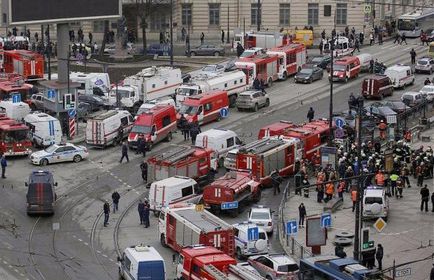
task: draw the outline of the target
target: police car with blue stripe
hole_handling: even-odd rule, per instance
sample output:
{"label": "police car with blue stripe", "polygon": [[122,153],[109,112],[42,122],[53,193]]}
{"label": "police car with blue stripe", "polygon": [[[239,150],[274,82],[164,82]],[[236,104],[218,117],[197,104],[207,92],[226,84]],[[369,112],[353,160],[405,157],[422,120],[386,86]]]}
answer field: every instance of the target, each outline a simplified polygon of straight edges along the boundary
{"label": "police car with blue stripe", "polygon": [[53,163],[64,162],[68,161],[79,162],[88,157],[89,155],[87,148],[83,146],[76,146],[70,143],[64,144],[56,144],[52,145],[44,150],[38,151],[31,154],[30,157],[31,162],[36,165],[45,165]]}

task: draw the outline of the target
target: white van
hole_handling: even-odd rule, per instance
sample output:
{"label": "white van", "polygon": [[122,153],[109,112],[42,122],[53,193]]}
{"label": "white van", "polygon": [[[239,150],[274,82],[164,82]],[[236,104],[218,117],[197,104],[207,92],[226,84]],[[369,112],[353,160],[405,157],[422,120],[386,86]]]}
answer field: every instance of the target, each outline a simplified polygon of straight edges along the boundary
{"label": "white van", "polygon": [[413,107],[425,102],[425,99],[422,93],[418,92],[405,92],[401,97],[401,101],[406,105],[410,107]]}
{"label": "white van", "polygon": [[415,77],[412,68],[410,67],[411,66],[398,64],[387,68],[384,73],[392,82],[393,87],[396,88],[403,88],[408,85],[412,85],[415,81]]}
{"label": "white van", "polygon": [[197,188],[197,182],[189,177],[179,176],[174,176],[158,181],[153,182],[150,186],[149,195],[148,200],[150,204],[150,210],[154,211],[154,213],[161,211],[161,207],[167,207],[169,204],[181,202],[194,203],[198,203],[202,196],[198,196],[195,192]]}
{"label": "white van", "polygon": [[158,280],[166,280],[166,271],[164,259],[162,257],[154,247],[148,246],[141,246],[133,246],[125,249],[121,257],[118,257],[119,275],[122,279],[131,280],[147,279]]}
{"label": "white van", "polygon": [[363,211],[362,218],[367,219],[372,219],[380,217],[387,221],[389,210],[389,198],[386,193],[386,189],[381,187],[373,186],[369,186],[364,190],[363,205]]}
{"label": "white van", "polygon": [[224,158],[224,161],[223,166],[228,170],[232,170],[236,169],[236,158],[239,150],[238,148],[234,148],[234,149],[229,150]]}
{"label": "white van", "polygon": [[108,93],[110,89],[110,79],[108,73],[92,73],[74,72],[70,72],[70,79],[72,82],[76,82],[80,84],[80,85],[77,89],[78,94],[94,94],[100,97],[108,98]]}
{"label": "white van", "polygon": [[121,143],[123,139],[127,137],[134,123],[134,119],[128,111],[124,110],[108,110],[110,111],[103,112],[92,117],[87,120],[86,133],[85,138],[88,145],[101,147],[103,148],[109,145]]}
{"label": "white van", "polygon": [[29,128],[29,137],[32,142],[37,146],[46,147],[55,144],[60,144],[62,136],[62,129],[59,120],[45,113],[36,112],[36,113],[29,114],[24,117],[24,122]]}
{"label": "white van", "polygon": [[196,139],[195,146],[214,149],[215,153],[219,160],[218,161],[219,167],[224,166],[224,159],[228,151],[238,147],[242,145],[242,141],[238,137],[236,133],[231,130],[216,128],[218,129],[211,129],[198,134]]}
{"label": "white van", "polygon": [[357,55],[358,59],[359,58],[361,68],[361,72],[368,72],[370,67],[370,62],[373,58],[371,54],[367,53],[362,53]]}
{"label": "white van", "polygon": [[237,258],[240,259],[244,258],[248,256],[262,254],[268,254],[269,250],[268,236],[262,227],[258,227],[258,239],[256,240],[249,240],[248,235],[248,229],[258,226],[254,223],[248,222],[243,222],[239,223],[233,225],[234,231],[235,243],[235,247]]}
{"label": "white van", "polygon": [[6,101],[0,101],[0,111],[5,113],[8,118],[14,119],[18,121],[22,121],[26,115],[30,114],[31,110],[28,104],[24,102],[19,102],[13,103],[12,101],[8,100]]}

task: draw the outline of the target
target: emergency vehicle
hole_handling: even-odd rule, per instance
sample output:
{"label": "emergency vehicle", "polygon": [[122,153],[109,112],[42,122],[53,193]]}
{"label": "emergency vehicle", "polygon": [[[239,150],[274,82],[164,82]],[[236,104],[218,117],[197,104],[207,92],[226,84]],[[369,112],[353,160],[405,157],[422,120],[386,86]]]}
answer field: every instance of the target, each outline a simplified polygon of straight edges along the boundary
{"label": "emergency vehicle", "polygon": [[43,55],[31,51],[25,50],[5,50],[3,55],[4,57],[3,68],[4,72],[9,73],[18,73],[27,81],[42,80],[44,77],[44,59]]}
{"label": "emergency vehicle", "polygon": [[[142,71],[132,76],[125,78],[122,84],[123,87],[120,92],[118,87],[118,91],[121,95],[121,102],[125,108],[136,112],[145,100],[152,100],[163,97],[175,95],[175,91],[182,83],[182,77],[180,68],[164,67],[158,67],[154,66],[152,67],[143,69]],[[114,86],[111,90],[109,95],[110,103],[116,102],[116,87]]]}
{"label": "emergency vehicle", "polygon": [[166,280],[166,270],[165,263],[163,258],[154,247],[148,246],[139,245],[137,246],[133,246],[126,248],[122,254],[122,256],[118,257],[119,274],[122,279],[135,280],[145,279],[160,280]]}
{"label": "emergency vehicle", "polygon": [[299,139],[279,136],[281,137],[269,137],[258,140],[240,147],[236,155],[235,169],[248,171],[252,173],[253,177],[260,181],[262,186],[270,186],[272,182],[270,175],[277,170],[281,176],[287,176],[294,173],[296,160],[301,158],[302,153],[303,153],[301,144]]}
{"label": "emergency vehicle", "polygon": [[279,68],[278,77],[282,80],[286,80],[288,76],[293,75],[300,71],[302,67],[306,62],[306,47],[302,44],[292,44],[273,48],[267,51],[267,54],[272,55],[277,55],[279,58]]}
{"label": "emergency vehicle", "polygon": [[30,96],[31,91],[33,90],[33,86],[31,84],[25,83],[21,76],[14,76],[16,77],[12,77],[9,79],[1,79],[0,77],[0,100],[5,100],[10,99],[12,94],[19,93],[20,93],[22,101],[26,101]]}
{"label": "emergency vehicle", "polygon": [[407,65],[398,64],[387,68],[384,73],[392,82],[394,88],[405,88],[405,86],[414,84],[415,78],[414,73],[412,67]]}
{"label": "emergency vehicle", "polygon": [[10,100],[2,100],[4,101],[0,101],[0,112],[4,112],[7,116],[18,121],[22,121],[24,117],[30,113],[30,108],[28,104],[24,102],[14,102]]}
{"label": "emergency vehicle", "polygon": [[170,105],[159,105],[139,115],[135,121],[128,136],[128,145],[133,148],[137,148],[137,142],[140,137],[144,138],[148,150],[152,150],[153,145],[163,140],[172,141],[172,134],[177,130],[177,122],[175,108]]}
{"label": "emergency vehicle", "polygon": [[107,97],[110,87],[110,79],[108,73],[91,73],[75,72],[71,72],[69,77],[72,82],[80,83],[80,87],[76,89],[78,94],[90,94],[88,95],[94,94],[100,97]]}
{"label": "emergency vehicle", "polygon": [[28,126],[29,130],[29,135],[30,139],[34,144],[35,146],[46,147],[55,144],[60,144],[62,135],[62,129],[59,120],[45,113],[35,112],[24,117],[24,123]]}
{"label": "emergency vehicle", "polygon": [[192,280],[200,279],[213,280],[227,280],[231,279],[252,280],[266,280],[262,276],[253,269],[249,269],[244,266],[237,265],[237,260],[232,257],[213,247],[200,245],[196,246],[189,246],[182,249],[180,255],[176,269],[176,275],[177,279]]}
{"label": "emergency vehicle", "polygon": [[234,217],[240,213],[243,206],[243,204],[254,203],[259,202],[261,195],[260,183],[254,180],[249,172],[230,171],[207,186],[203,190],[203,198],[204,204],[210,207],[212,212],[217,214],[225,210],[223,206],[224,203],[233,202],[238,202],[238,208],[227,210]]}
{"label": "emergency vehicle", "polygon": [[264,127],[262,127],[259,131],[258,136],[258,140],[259,140],[265,137],[284,135],[285,135],[285,131],[292,127],[296,126],[293,122],[289,121],[281,120],[279,122],[273,123]]}
{"label": "emergency vehicle", "polygon": [[[351,54],[354,48],[350,48],[349,38],[342,36],[337,36],[337,38],[335,38],[334,49],[333,53],[334,57],[346,56]],[[323,53],[330,53],[331,51],[331,47],[330,43],[331,41],[330,39],[328,40],[323,40]]]}
{"label": "emergency vehicle", "polygon": [[88,145],[99,147],[103,148],[109,145],[119,143],[126,137],[127,137],[134,123],[134,119],[131,114],[127,111],[123,110],[108,110],[110,111],[103,112],[92,117],[87,120],[86,132],[85,138]]}
{"label": "emergency vehicle", "polygon": [[281,34],[278,32],[246,32],[246,34],[243,33],[235,34],[233,44],[233,49],[236,49],[238,42],[246,49],[256,47],[267,49],[288,44],[290,40],[289,40],[288,36]]}
{"label": "emergency vehicle", "polygon": [[234,230],[232,226],[223,220],[204,209],[198,212],[195,205],[172,205],[174,206],[162,208],[159,216],[158,227],[160,237],[160,241],[163,247],[169,247],[177,252],[181,252],[182,248],[188,246],[202,244],[208,246],[212,246],[231,256],[234,256]]}
{"label": "emergency vehicle", "polygon": [[6,156],[27,155],[31,153],[32,142],[28,139],[29,128],[25,125],[17,121],[4,116],[0,117],[0,152]]}
{"label": "emergency vehicle", "polygon": [[279,76],[278,74],[280,69],[279,58],[277,55],[270,55],[266,54],[248,58],[241,58],[236,61],[235,64],[236,67],[241,70],[245,73],[248,80],[248,84],[252,85],[256,77],[260,80],[264,81],[265,85],[271,86],[273,82],[277,80]]}
{"label": "emergency vehicle", "polygon": [[347,83],[349,79],[356,78],[357,78],[361,70],[360,61],[358,57],[350,56],[344,56],[334,61],[333,66],[333,73],[331,73],[331,74],[333,81],[345,81],[345,83]]}
{"label": "emergency vehicle", "polygon": [[147,161],[148,165],[147,176],[148,182],[160,180],[178,175],[181,176],[189,177],[196,180],[199,185],[205,185],[213,180],[215,171],[217,167],[217,160],[215,159],[213,150],[207,148],[183,146],[179,145],[179,146],[174,145],[165,152],[150,157]]}
{"label": "emergency vehicle", "polygon": [[228,95],[226,91],[217,90],[208,92],[194,96],[189,97],[185,99],[179,111],[177,116],[178,122],[183,114],[189,123],[196,122],[201,125],[214,121],[218,121],[222,118],[221,113],[222,110],[228,110],[229,104]]}
{"label": "emergency vehicle", "polygon": [[224,72],[217,75],[212,75],[202,74],[195,77],[191,79],[189,83],[186,83],[182,85],[177,89],[176,100],[177,105],[179,108],[186,98],[206,92],[216,90],[223,90],[227,92],[228,97],[230,101],[230,106],[234,106],[235,104],[238,93],[244,92],[247,88],[247,86],[250,82],[243,71],[233,71],[229,72]]}
{"label": "emergency vehicle", "polygon": [[382,99],[386,96],[392,96],[393,94],[393,86],[391,81],[390,78],[385,75],[381,75],[377,74],[376,75],[372,75],[364,79],[362,85],[362,95],[366,98],[377,98]]}

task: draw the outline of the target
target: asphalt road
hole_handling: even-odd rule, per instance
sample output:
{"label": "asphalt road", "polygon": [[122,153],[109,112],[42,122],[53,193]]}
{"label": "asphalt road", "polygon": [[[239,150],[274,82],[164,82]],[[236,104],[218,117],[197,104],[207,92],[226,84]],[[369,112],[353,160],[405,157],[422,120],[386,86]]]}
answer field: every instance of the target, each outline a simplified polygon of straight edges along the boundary
{"label": "asphalt road", "polygon": [[[170,249],[162,248],[159,242],[156,218],[151,217],[151,226],[148,230],[140,226],[136,208],[138,199],[147,196],[147,191],[140,177],[139,164],[142,158],[130,153],[130,162],[119,164],[120,147],[111,147],[105,150],[91,149],[90,159],[77,164],[66,163],[46,167],[53,172],[58,183],[57,192],[59,200],[56,204],[56,214],[51,217],[28,217],[25,212],[25,190],[24,183],[30,171],[39,168],[32,166],[26,158],[18,158],[10,159],[7,171],[7,179],[0,180],[0,195],[2,199],[0,206],[0,275],[2,279],[117,279],[117,250],[140,243],[155,246],[167,261],[168,279],[174,279],[174,267],[171,263],[173,253]],[[329,84],[326,78],[307,85],[295,84],[292,78],[282,82],[276,82],[267,91],[271,96],[271,106],[256,113],[239,112],[231,108],[229,118],[204,126],[202,131],[216,126],[233,129],[247,142],[257,139],[257,131],[264,125],[280,120],[289,120],[297,123],[305,121],[308,108],[312,107],[316,110],[315,118],[328,117],[329,99]],[[413,46],[418,54],[426,53],[426,47],[418,46],[419,41],[409,41],[409,46],[396,46],[391,42],[361,49],[389,65],[397,63],[409,63],[410,58],[409,52]],[[357,80],[352,80],[346,84],[336,83],[334,87],[334,111],[338,112],[347,109],[347,102],[350,92],[360,93],[363,74]],[[114,189],[121,193],[120,212],[110,215],[110,226],[103,228],[102,206],[104,200],[109,200]],[[260,203],[276,209],[280,200],[280,196],[273,196],[271,190],[266,190]],[[416,83],[406,90],[420,90],[427,75],[418,74],[416,78]],[[271,246],[273,253],[283,251],[274,235],[271,240]],[[246,220],[246,211],[236,218],[222,217],[230,223]],[[167,148],[170,143],[159,143],[151,153],[157,153]],[[182,140],[179,132],[171,142],[179,144]],[[387,99],[397,99],[404,91],[395,91],[393,97]],[[311,49],[309,53],[317,52]]]}

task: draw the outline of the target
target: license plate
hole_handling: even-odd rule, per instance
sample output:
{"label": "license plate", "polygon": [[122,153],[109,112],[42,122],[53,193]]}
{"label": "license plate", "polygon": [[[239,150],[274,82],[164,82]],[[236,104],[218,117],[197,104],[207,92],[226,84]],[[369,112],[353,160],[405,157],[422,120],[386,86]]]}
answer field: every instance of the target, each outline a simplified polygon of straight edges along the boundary
{"label": "license plate", "polygon": [[264,226],[264,224],[262,223],[257,223],[257,226]]}

